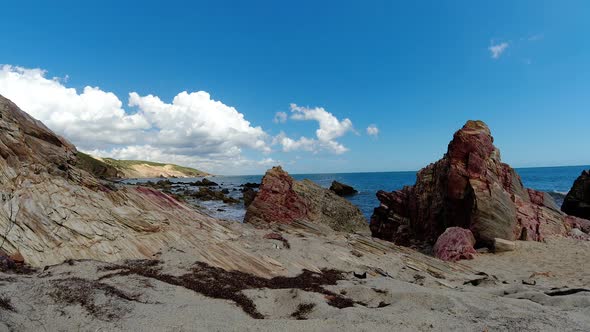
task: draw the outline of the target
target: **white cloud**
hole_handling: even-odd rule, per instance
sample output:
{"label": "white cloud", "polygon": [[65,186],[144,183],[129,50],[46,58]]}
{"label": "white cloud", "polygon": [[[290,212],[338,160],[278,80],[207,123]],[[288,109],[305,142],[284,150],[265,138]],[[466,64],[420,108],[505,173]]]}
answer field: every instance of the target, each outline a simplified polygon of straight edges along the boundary
{"label": "white cloud", "polygon": [[234,108],[212,99],[208,93],[202,91],[190,93],[182,92],[175,96],[172,103],[166,103],[154,95],[142,96],[134,92],[129,93],[129,106],[136,107],[138,111],[133,114],[124,110],[122,101],[113,93],[104,91],[97,87],[87,86],[80,92],[65,86],[65,80],[47,78],[44,70],[2,65],[0,69],[0,94],[10,99],[31,115],[45,123],[48,127],[70,140],[84,151],[93,152],[97,155],[128,159],[141,159],[165,162],[173,162],[200,168],[215,173],[250,161],[241,156],[242,149],[246,148],[267,153],[271,151],[267,143],[269,138],[262,128],[253,126]]}
{"label": "white cloud", "polygon": [[508,47],[510,45],[506,42],[503,42],[499,44],[493,44],[488,48],[491,53],[491,57],[494,59],[498,59],[505,51]]}
{"label": "white cloud", "polygon": [[276,112],[275,116],[273,120],[274,123],[284,123],[287,121],[287,117],[288,117],[287,113],[283,112]]}
{"label": "white cloud", "polygon": [[366,129],[366,133],[371,136],[378,136],[379,132],[379,130],[377,126],[373,124],[370,124]]}
{"label": "white cloud", "polygon": [[314,120],[318,122],[319,127],[316,131],[316,138],[308,138],[303,136],[296,140],[289,138],[283,133],[280,134],[272,141],[276,144],[280,144],[285,152],[300,150],[313,152],[316,153],[322,150],[326,150],[336,154],[341,154],[349,150],[343,145],[335,140],[350,131],[354,131],[351,120],[347,118],[340,120],[331,113],[320,107],[313,108],[301,107],[291,103],[290,107],[292,114],[291,119],[297,120]]}

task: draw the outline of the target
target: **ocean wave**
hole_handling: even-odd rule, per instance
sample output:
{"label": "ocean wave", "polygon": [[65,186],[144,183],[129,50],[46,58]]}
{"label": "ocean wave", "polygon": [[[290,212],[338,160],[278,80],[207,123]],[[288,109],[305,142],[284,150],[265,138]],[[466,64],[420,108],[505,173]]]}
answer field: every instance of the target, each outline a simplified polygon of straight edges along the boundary
{"label": "ocean wave", "polygon": [[568,192],[559,191],[555,190],[551,190],[553,191],[548,191],[546,192],[553,196],[564,197],[566,196]]}

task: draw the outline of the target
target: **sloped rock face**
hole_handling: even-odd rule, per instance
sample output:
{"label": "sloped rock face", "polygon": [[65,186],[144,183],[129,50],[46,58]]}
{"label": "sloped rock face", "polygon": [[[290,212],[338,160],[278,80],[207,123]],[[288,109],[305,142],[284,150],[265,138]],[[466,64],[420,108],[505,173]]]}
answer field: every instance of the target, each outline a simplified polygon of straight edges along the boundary
{"label": "sloped rock face", "polygon": [[435,257],[439,258],[446,261],[457,261],[463,259],[473,259],[477,253],[474,248],[475,242],[475,238],[470,230],[457,227],[451,227],[446,229],[444,233],[440,235],[435,244],[433,249]]}
{"label": "sloped rock face", "polygon": [[580,176],[575,181],[572,187],[566,196],[561,207],[562,211],[573,216],[590,220],[590,170],[584,170]]}
{"label": "sloped rock face", "polygon": [[101,181],[89,173],[77,167],[76,148],[19,109],[15,104],[0,96],[0,256],[21,257],[23,261],[35,267],[60,263],[68,259],[94,259],[104,261],[114,261],[124,259],[151,259],[165,247],[190,248],[195,258],[222,267],[240,269],[262,275],[269,274],[272,269],[267,263],[235,246],[229,240],[238,236],[214,219],[204,215],[166,195],[154,189],[142,187],[117,187]]}
{"label": "sloped rock face", "polygon": [[304,221],[327,225],[336,231],[359,231],[368,229],[367,222],[359,209],[346,200],[308,180],[296,181],[278,165],[269,170],[262,179],[262,183],[258,192],[252,203],[248,207],[245,217],[244,222],[262,226],[275,223],[282,224],[290,224],[296,221]]}
{"label": "sloped rock face", "polygon": [[374,211],[370,225],[373,236],[406,245],[412,242],[434,243],[440,234],[449,227],[457,226],[472,231],[478,246],[492,246],[494,238],[513,240],[519,239],[541,241],[545,236],[555,234],[566,235],[568,230],[564,214],[559,211],[552,198],[547,194],[525,189],[519,176],[510,166],[501,162],[499,150],[495,148],[489,128],[482,121],[468,121],[454,136],[443,158],[419,171],[415,186],[405,186],[401,191],[390,192],[378,191],[377,196],[381,203]]}

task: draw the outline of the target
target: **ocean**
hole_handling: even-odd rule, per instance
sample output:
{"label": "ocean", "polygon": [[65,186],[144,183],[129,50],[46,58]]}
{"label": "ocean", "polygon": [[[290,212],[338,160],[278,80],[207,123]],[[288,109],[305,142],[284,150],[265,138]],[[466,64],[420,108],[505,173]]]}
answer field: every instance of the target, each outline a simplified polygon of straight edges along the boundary
{"label": "ocean", "polygon": [[[310,174],[291,174],[296,180],[309,179],[326,188],[335,180],[353,186],[359,193],[347,198],[360,209],[369,221],[374,208],[380,204],[375,195],[378,190],[392,191],[400,189],[404,186],[414,184],[416,179],[416,171],[409,171],[405,172],[382,172],[360,173]],[[519,168],[515,169],[521,177],[525,187],[547,192],[553,196],[559,206],[575,180],[585,168],[590,170],[590,166],[564,166],[556,167]],[[242,204],[226,204],[219,201],[195,201],[190,202],[202,208],[205,212],[214,217],[236,221],[243,221],[245,210]],[[238,186],[248,182],[260,183],[262,175],[248,175],[246,176],[215,176],[207,178],[219,184],[223,188],[228,188],[230,197],[239,198],[242,196]],[[178,178],[169,181],[180,183],[193,182],[202,178]],[[158,181],[162,179],[142,179],[140,180],[127,180],[128,183],[141,183],[149,180]]]}

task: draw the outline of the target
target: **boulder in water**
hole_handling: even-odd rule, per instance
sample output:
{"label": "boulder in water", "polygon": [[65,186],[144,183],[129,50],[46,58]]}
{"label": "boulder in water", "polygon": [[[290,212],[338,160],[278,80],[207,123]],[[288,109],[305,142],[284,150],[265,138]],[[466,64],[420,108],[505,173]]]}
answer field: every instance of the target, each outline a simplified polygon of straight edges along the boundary
{"label": "boulder in water", "polygon": [[341,183],[337,181],[333,181],[329,189],[330,190],[339,196],[349,196],[358,193],[358,191],[353,188],[353,187],[343,183]]}

